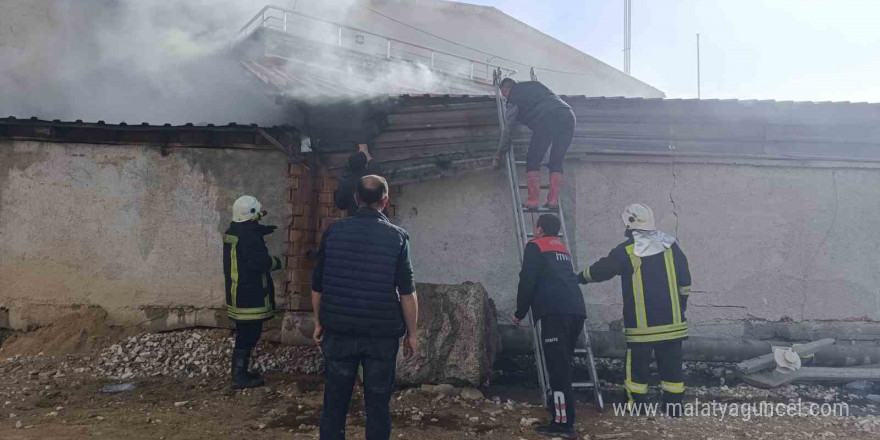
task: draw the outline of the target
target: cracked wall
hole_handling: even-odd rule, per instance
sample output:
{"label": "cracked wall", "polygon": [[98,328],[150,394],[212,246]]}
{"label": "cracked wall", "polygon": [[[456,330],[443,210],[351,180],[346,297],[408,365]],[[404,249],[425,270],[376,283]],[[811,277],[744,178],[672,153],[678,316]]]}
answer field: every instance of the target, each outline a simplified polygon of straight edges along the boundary
{"label": "cracked wall", "polygon": [[[583,162],[566,165],[569,228],[573,236],[572,247],[581,266],[596,261],[624,239],[620,212],[629,203],[644,202],[654,209],[660,230],[677,234],[692,266],[694,286],[687,313],[695,336],[801,339],[846,335],[848,339],[880,339],[880,231],[872,220],[880,217],[880,169],[832,168],[817,163],[810,167],[713,163],[695,160],[659,163],[629,162]],[[502,172],[409,185],[397,202],[400,223],[411,232],[416,274],[422,282],[453,283],[468,280],[484,283],[498,306],[503,322],[514,310],[518,267],[506,177]],[[595,329],[619,328],[621,297],[619,280],[585,288],[591,322]]]}
{"label": "cracked wall", "polygon": [[[71,305],[98,305],[106,309],[113,323],[128,325],[148,325],[156,318],[150,310],[182,307],[216,309],[223,306],[222,247],[220,235],[228,227],[232,202],[242,194],[256,195],[270,213],[267,221],[283,227],[289,222],[290,210],[287,200],[287,157],[283,152],[212,149],[172,149],[170,155],[162,156],[158,147],[67,144],[16,141],[0,141],[0,281],[0,308],[8,309],[9,327],[20,328],[51,321]],[[267,239],[271,253],[284,254],[285,233],[275,233]],[[216,321],[210,312],[206,322]]]}

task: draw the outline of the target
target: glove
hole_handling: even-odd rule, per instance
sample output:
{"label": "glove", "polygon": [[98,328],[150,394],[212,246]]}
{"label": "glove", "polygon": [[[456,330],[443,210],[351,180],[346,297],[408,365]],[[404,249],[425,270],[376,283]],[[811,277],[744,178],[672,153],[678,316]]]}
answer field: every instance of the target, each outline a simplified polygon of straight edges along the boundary
{"label": "glove", "polygon": [[582,272],[578,274],[578,280],[579,284],[585,285],[590,283],[590,281],[585,278],[583,274],[583,272]]}

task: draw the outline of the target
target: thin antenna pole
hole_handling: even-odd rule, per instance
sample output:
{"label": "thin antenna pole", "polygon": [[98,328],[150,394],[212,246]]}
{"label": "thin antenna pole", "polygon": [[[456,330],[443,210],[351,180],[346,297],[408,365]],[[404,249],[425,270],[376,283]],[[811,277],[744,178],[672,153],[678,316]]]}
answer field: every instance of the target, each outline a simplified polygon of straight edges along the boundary
{"label": "thin antenna pole", "polygon": [[631,0],[624,0],[624,72],[629,75],[631,71]]}
{"label": "thin antenna pole", "polygon": [[700,66],[700,34],[698,33],[696,34],[697,42],[697,85],[698,99],[701,99],[701,89]]}

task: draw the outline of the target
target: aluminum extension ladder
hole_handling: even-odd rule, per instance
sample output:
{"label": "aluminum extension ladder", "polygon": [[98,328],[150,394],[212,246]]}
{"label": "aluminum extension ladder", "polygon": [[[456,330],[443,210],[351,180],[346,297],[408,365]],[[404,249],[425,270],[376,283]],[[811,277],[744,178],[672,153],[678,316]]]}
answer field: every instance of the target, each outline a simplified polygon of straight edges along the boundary
{"label": "aluminum extension ladder", "polygon": [[[525,161],[516,161],[512,145],[505,156],[505,160],[517,237],[520,263],[522,263],[524,248],[529,241],[534,238],[533,226],[538,214],[551,213],[557,214],[561,222],[561,229],[560,234],[566,247],[570,250],[563,210],[561,197],[558,211],[541,208],[537,210],[528,210],[522,206],[523,199],[521,191],[527,189],[527,185],[519,184],[518,167],[525,167]],[[571,387],[575,390],[584,390],[592,388],[595,400],[599,408],[604,408],[603,400],[593,354],[585,324],[581,331],[581,336],[575,351],[575,357],[585,357],[588,365],[590,381],[586,382],[573,382]],[[530,311],[528,316],[532,332],[534,351],[541,390],[546,402],[550,392],[549,379],[546,366],[540,330]],[[505,124],[504,107],[499,87],[502,75],[500,71],[496,70],[494,76],[495,93],[500,127],[503,129]],[[578,268],[574,255],[572,255],[572,262],[573,268]],[[548,185],[541,185],[541,189],[547,189]],[[531,79],[535,80],[534,72]]]}

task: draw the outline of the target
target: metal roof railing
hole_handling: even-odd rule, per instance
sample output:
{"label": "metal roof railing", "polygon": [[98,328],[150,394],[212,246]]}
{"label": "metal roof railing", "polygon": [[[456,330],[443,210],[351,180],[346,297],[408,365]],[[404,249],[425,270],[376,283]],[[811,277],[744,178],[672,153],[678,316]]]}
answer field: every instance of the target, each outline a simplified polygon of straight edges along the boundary
{"label": "metal roof railing", "polygon": [[268,28],[298,37],[346,49],[358,53],[392,61],[402,61],[425,67],[433,71],[465,79],[492,84],[492,71],[499,67],[506,77],[516,74],[516,70],[505,68],[485,62],[456,55],[372,33],[338,23],[317,18],[298,12],[268,4],[241,29],[233,40],[233,44],[245,39],[260,28]]}

